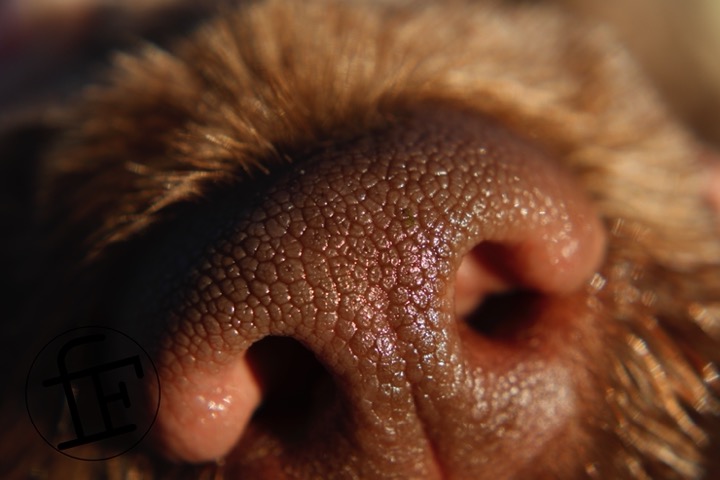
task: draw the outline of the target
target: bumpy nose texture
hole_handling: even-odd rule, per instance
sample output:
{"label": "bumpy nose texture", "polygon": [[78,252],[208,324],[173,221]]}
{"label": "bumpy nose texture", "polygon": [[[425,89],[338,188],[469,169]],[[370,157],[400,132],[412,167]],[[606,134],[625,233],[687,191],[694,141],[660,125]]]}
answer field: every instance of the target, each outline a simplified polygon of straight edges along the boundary
{"label": "bumpy nose texture", "polygon": [[[577,321],[559,299],[582,286],[601,261],[605,239],[598,219],[569,177],[537,148],[477,114],[430,106],[406,116],[386,128],[298,159],[282,176],[232,214],[227,233],[197,265],[192,286],[170,310],[167,333],[159,350],[163,398],[155,436],[164,452],[175,458],[198,462],[224,456],[237,472],[290,472],[294,475],[375,478],[502,478],[522,471],[555,437],[572,435],[578,414],[572,369],[558,352],[565,323]],[[244,354],[250,346],[267,336],[290,337],[305,346],[327,370],[338,393],[292,442],[252,424],[251,415],[264,393]],[[542,300],[527,298],[533,326],[512,340],[484,335],[468,326],[463,316],[490,292],[509,288],[538,292]]]}

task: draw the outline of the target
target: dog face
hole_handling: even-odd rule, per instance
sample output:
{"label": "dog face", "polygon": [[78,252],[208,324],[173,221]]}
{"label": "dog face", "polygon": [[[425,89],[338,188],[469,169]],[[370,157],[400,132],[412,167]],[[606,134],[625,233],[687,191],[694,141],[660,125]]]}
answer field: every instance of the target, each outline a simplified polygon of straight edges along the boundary
{"label": "dog face", "polygon": [[3,447],[12,453],[8,472],[22,476],[37,469],[93,477],[105,471],[122,476],[150,474],[192,477],[213,474],[236,478],[700,478],[713,470],[712,455],[718,445],[720,242],[703,157],[710,155],[670,113],[609,33],[549,6],[494,3],[293,2],[269,1],[229,8],[167,50],[149,45],[137,54],[118,56],[108,77],[45,126],[53,139],[34,153],[17,133],[5,149],[36,158],[33,197],[38,212],[26,229],[33,238],[29,303],[13,314],[10,339],[35,338],[38,345],[7,347],[7,358],[29,358],[6,381],[18,386],[39,347],[53,334],[73,326],[92,324],[120,329],[144,345],[157,365],[162,395],[147,394],[138,409],[160,402],[157,420],[142,447],[103,463],[66,459],[42,443],[10,398]]}

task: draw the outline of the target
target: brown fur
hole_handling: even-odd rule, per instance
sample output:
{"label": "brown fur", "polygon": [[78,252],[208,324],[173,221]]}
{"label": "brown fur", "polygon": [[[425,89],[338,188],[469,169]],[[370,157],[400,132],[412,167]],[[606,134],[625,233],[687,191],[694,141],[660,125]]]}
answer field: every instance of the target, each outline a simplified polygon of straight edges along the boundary
{"label": "brown fur", "polygon": [[[62,118],[60,141],[38,167],[38,231],[42,234],[37,272],[51,272],[32,286],[43,308],[25,310],[23,320],[36,332],[41,321],[51,330],[85,322],[111,287],[122,283],[107,265],[116,265],[140,248],[146,234],[171,219],[188,203],[199,202],[220,187],[243,184],[276,170],[306,148],[353,135],[392,120],[394,115],[425,99],[460,104],[492,116],[521,135],[533,138],[569,168],[597,205],[612,236],[608,260],[589,285],[607,328],[594,340],[606,346],[604,358],[583,359],[593,381],[587,388],[605,399],[587,407],[588,442],[571,455],[587,478],[700,478],[720,445],[720,379],[720,241],[715,218],[699,193],[703,178],[698,143],[671,115],[606,29],[576,21],[550,6],[450,5],[417,4],[410,8],[385,7],[359,2],[285,2],[271,0],[223,15],[169,52],[149,45],[138,55],[120,55],[105,84],[88,89],[81,103]],[[14,397],[4,402],[1,473],[22,479],[31,470],[55,478],[97,477],[104,469],[110,478],[131,478],[140,471],[167,468],[141,452],[104,463],[74,463],[40,444]],[[577,465],[558,465],[554,475],[575,471]],[[22,367],[10,381],[15,386],[26,371]],[[27,334],[21,326],[13,337]]]}

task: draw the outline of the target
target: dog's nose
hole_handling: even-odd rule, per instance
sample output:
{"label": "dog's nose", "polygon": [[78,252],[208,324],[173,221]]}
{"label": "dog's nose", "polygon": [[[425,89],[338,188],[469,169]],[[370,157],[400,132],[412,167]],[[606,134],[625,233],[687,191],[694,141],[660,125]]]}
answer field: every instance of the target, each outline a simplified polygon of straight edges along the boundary
{"label": "dog's nose", "polygon": [[220,240],[207,249],[172,301],[166,301],[169,325],[157,352],[163,396],[153,438],[168,457],[196,463],[223,457],[231,469],[252,477],[269,472],[292,472],[310,477],[383,478],[431,478],[441,475],[460,478],[500,478],[530,462],[548,440],[567,433],[567,423],[578,419],[571,370],[557,352],[568,347],[561,333],[576,319],[562,300],[584,285],[601,263],[606,239],[601,222],[572,179],[542,149],[479,114],[434,105],[398,116],[381,129],[306,152],[234,211]]}

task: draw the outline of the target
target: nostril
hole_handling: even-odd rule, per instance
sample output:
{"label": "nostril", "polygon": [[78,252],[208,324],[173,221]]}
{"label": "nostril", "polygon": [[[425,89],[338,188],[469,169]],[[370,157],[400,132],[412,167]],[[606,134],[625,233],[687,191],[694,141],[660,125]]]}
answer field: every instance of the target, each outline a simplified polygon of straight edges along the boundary
{"label": "nostril", "polygon": [[488,295],[508,290],[518,283],[514,280],[515,276],[509,269],[509,265],[501,260],[508,257],[506,249],[499,245],[488,242],[483,242],[475,247],[463,257],[457,271],[454,285],[455,293],[454,303],[455,307],[455,316],[459,317],[465,317],[482,303]]}
{"label": "nostril", "polygon": [[533,323],[538,317],[537,313],[542,307],[542,301],[543,295],[537,292],[525,290],[510,290],[510,291],[488,295],[474,310],[460,319],[469,325],[472,330],[490,339],[500,341],[511,341],[522,337],[525,332],[529,331]]}
{"label": "nostril", "polygon": [[296,442],[307,436],[308,432],[317,421],[317,417],[337,398],[335,385],[329,373],[311,352],[298,341],[287,337],[269,336],[252,345],[246,354],[246,360],[263,393],[262,399],[250,422],[250,428],[258,428],[286,442]]}
{"label": "nostril", "polygon": [[489,340],[512,343],[512,341],[520,339],[528,333],[539,316],[543,302],[549,295],[540,285],[528,281],[523,276],[523,269],[527,267],[518,253],[517,245],[506,245],[494,242],[481,242],[464,255],[456,273],[454,302],[456,320],[465,323],[474,332]]}

